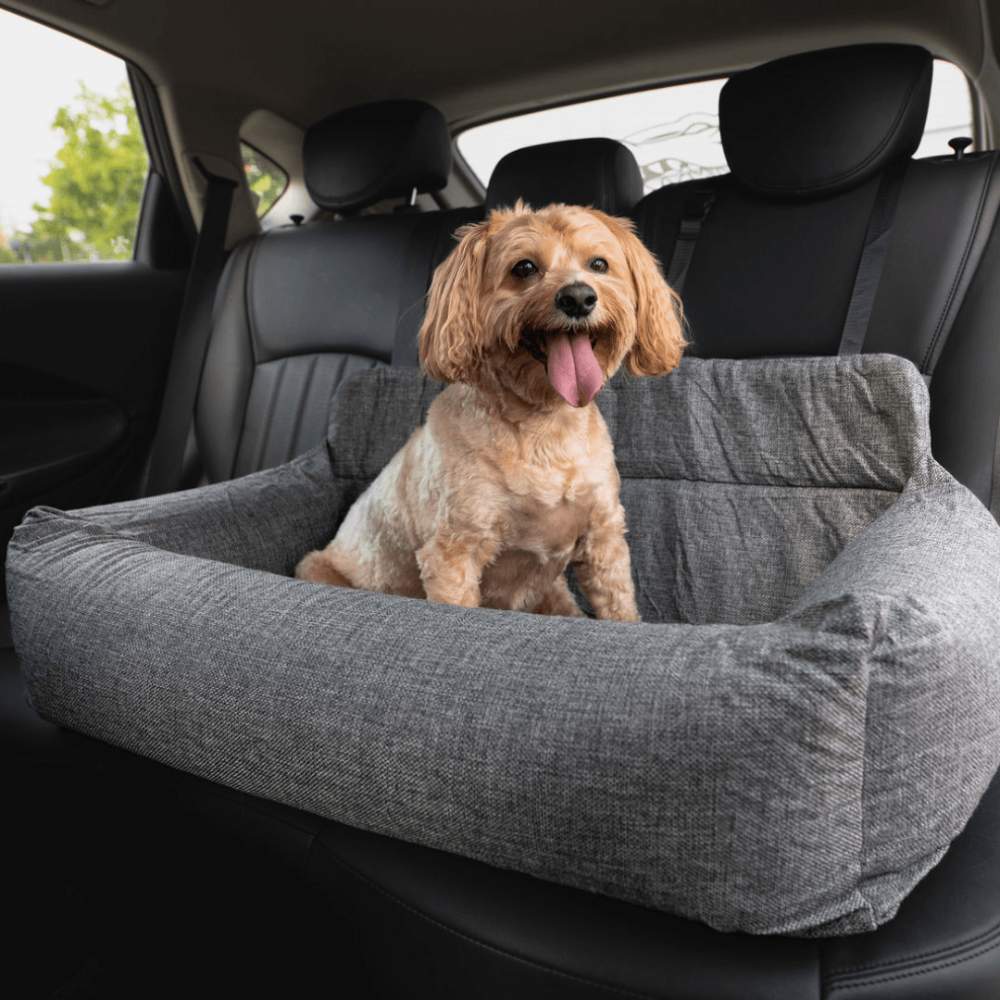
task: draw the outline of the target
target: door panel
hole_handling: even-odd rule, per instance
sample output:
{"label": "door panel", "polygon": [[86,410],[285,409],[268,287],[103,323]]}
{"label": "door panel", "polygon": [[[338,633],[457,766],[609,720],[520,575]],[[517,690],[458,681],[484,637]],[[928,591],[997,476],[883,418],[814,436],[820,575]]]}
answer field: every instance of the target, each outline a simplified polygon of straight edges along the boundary
{"label": "door panel", "polygon": [[5,549],[11,532],[29,507],[41,503],[70,509],[134,496],[153,431],[183,293],[185,271],[157,269],[131,261],[70,264],[7,265],[0,268],[0,544]]}

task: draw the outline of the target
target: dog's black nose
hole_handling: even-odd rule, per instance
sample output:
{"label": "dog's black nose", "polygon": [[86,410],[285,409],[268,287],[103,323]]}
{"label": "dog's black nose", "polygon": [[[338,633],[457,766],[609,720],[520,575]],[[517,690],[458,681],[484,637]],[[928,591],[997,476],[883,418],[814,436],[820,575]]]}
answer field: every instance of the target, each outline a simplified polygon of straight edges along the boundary
{"label": "dog's black nose", "polygon": [[570,318],[581,318],[591,314],[597,302],[597,295],[593,288],[584,282],[575,282],[562,287],[557,293],[555,303],[557,308]]}

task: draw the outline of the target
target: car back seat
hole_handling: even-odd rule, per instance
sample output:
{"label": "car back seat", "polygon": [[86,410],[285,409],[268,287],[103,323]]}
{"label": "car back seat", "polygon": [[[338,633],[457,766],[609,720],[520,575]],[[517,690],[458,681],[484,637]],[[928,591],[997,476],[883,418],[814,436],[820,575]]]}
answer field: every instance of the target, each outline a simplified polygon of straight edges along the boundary
{"label": "car back seat", "polygon": [[447,182],[451,164],[451,139],[445,119],[434,107],[419,101],[383,101],[335,113],[308,129],[304,145],[306,186],[319,206],[343,218],[279,228],[244,241],[232,252],[217,290],[212,329],[195,411],[195,428],[206,478],[215,482],[282,463],[321,442],[325,437],[330,397],[346,374],[407,357],[423,315],[423,298],[435,265],[450,251],[452,233],[460,224],[482,217],[480,208],[425,212],[406,209],[387,215],[358,215],[359,210],[380,201],[440,190]]}
{"label": "car back seat", "polygon": [[694,218],[712,198],[696,241],[682,292],[694,355],[725,358],[837,353],[877,191],[888,171],[904,171],[882,272],[864,343],[864,351],[893,353],[911,359],[930,381],[932,446],[938,460],[985,503],[990,504],[1000,401],[1000,343],[996,335],[1000,313],[1000,241],[995,230],[1000,193],[996,151],[910,161],[924,131],[932,69],[931,54],[913,46],[867,45],[793,56],[734,76],[721,91],[719,127],[731,174],[662,188],[642,199],[634,212],[642,237],[666,265],[672,258],[682,217]]}

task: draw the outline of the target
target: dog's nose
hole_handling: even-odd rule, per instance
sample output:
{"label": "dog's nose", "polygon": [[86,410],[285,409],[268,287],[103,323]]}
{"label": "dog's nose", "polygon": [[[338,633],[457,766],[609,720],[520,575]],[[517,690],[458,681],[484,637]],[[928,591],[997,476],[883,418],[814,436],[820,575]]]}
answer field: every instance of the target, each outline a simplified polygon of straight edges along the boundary
{"label": "dog's nose", "polygon": [[557,292],[555,302],[557,308],[570,318],[581,318],[591,314],[597,302],[597,295],[593,288],[586,283],[578,281],[564,286]]}

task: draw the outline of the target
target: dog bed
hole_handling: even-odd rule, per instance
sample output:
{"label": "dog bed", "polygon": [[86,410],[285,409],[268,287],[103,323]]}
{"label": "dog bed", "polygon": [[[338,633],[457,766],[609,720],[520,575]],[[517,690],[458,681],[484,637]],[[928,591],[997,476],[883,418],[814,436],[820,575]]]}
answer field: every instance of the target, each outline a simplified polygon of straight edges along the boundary
{"label": "dog bed", "polygon": [[418,423],[438,388],[412,371],[380,369],[351,379],[336,396],[329,444],[285,466],[203,489],[69,513],[39,507],[28,515],[10,546],[9,581],[14,635],[35,707],[47,719],[203,777],[349,824],[690,917],[724,930],[821,936],[865,931],[885,922],[962,829],[1000,760],[1000,531],[980,503],[931,459],[926,389],[915,367],[894,357],[776,361],[687,361],[668,378],[619,381],[598,397],[615,441],[643,624],[625,624],[453,607],[296,581],[288,577],[301,554],[326,542],[351,503]]}

